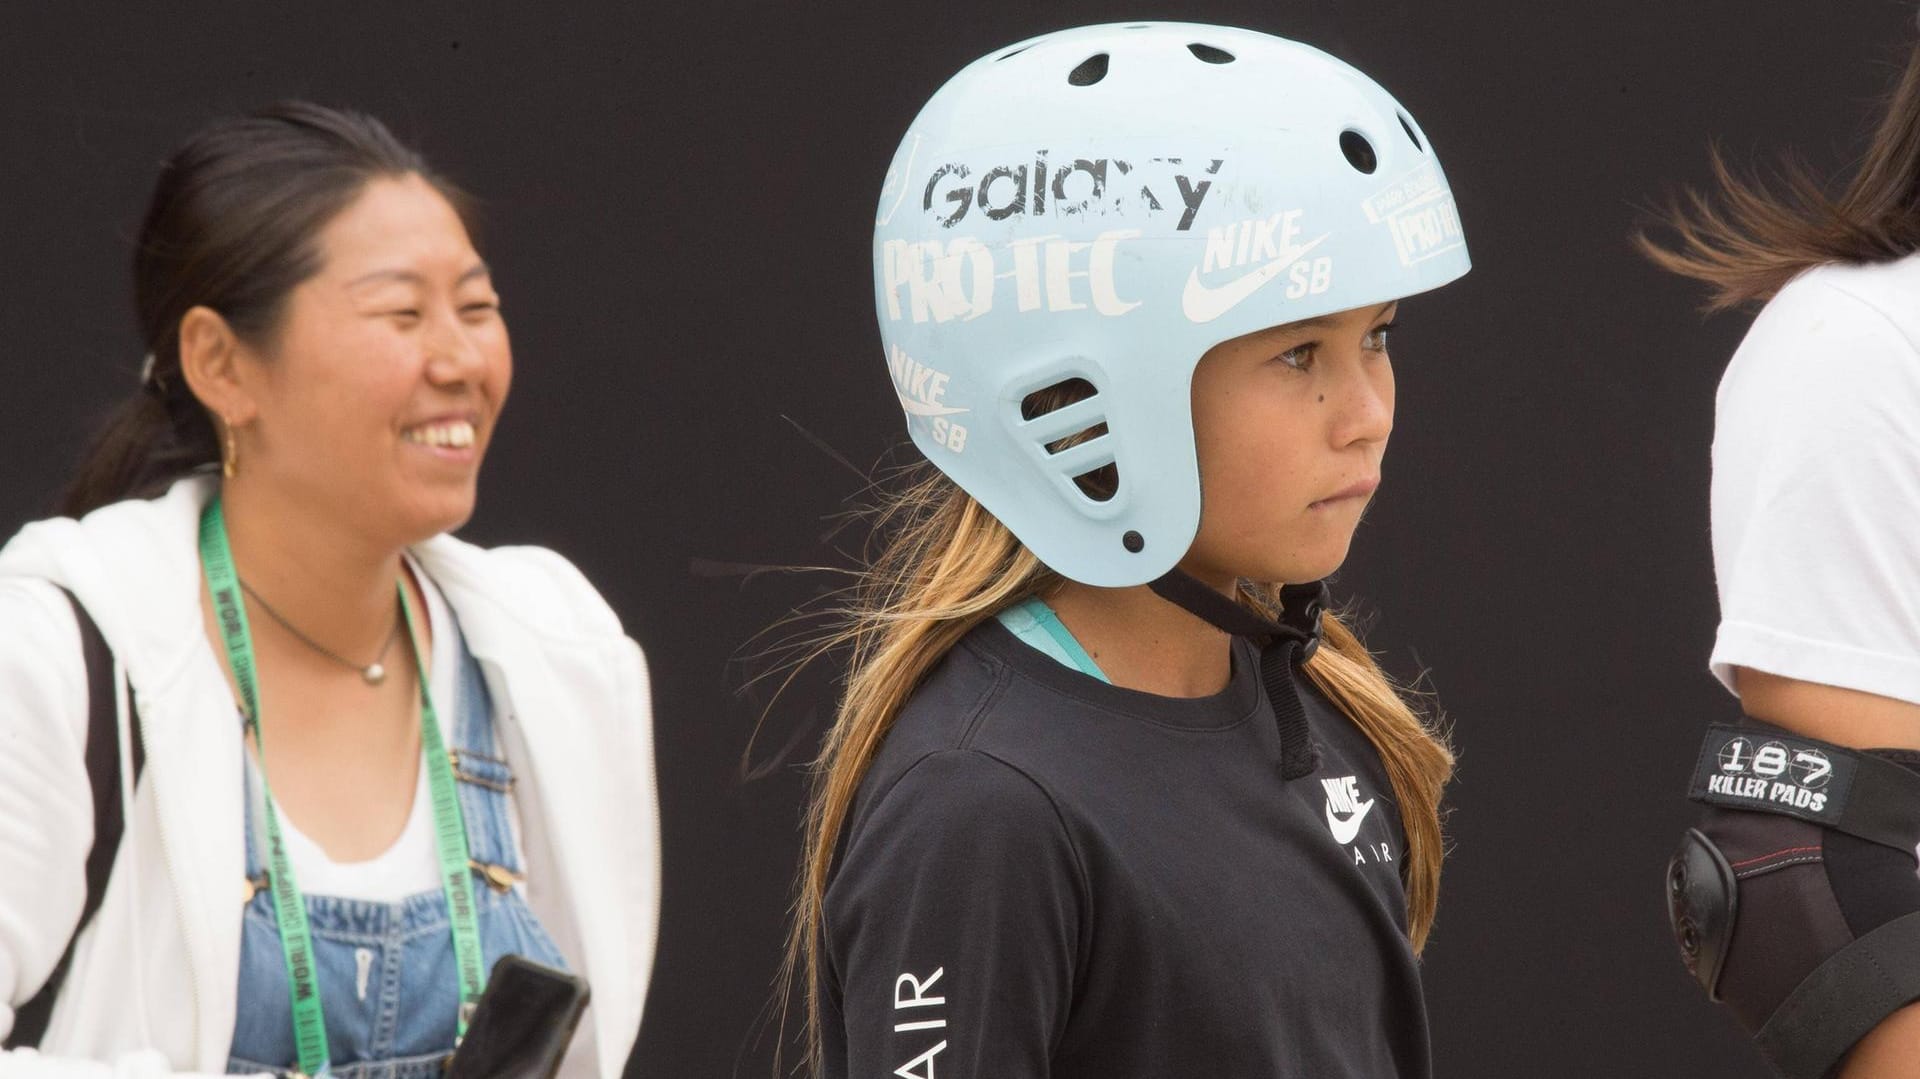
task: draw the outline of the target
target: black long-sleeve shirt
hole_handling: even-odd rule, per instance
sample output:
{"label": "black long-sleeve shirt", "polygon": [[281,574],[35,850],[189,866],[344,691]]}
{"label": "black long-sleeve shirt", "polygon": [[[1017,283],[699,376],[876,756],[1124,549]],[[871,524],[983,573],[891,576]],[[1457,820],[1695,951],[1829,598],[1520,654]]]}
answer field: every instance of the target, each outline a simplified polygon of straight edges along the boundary
{"label": "black long-sleeve shirt", "polygon": [[1212,698],[1174,699],[1117,688],[1062,666],[990,620],[965,638],[924,682],[895,722],[860,789],[826,894],[823,1013],[827,1075],[836,1079],[1277,1079],[1424,1079],[1430,1071],[1424,999],[1405,928],[1404,837],[1386,773],[1366,737],[1302,678],[1298,679],[1323,764],[1313,776],[1282,782],[1275,722],[1258,681],[1258,654],[1237,641],[1230,685]]}

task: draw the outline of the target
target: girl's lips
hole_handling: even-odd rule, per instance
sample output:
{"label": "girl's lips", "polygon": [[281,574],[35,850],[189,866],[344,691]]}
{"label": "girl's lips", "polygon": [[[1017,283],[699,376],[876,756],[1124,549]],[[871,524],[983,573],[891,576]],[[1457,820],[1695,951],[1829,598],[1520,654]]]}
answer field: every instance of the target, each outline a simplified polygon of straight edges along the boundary
{"label": "girl's lips", "polygon": [[1310,504],[1311,509],[1321,508],[1345,500],[1371,496],[1380,483],[1377,477],[1358,482]]}

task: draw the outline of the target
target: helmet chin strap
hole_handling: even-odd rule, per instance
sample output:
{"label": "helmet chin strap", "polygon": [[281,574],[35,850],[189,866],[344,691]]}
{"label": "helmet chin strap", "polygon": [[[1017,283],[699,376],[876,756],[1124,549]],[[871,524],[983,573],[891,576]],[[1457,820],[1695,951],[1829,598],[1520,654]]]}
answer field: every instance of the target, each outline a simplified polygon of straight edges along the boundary
{"label": "helmet chin strap", "polygon": [[1325,581],[1285,586],[1281,594],[1284,608],[1281,621],[1271,621],[1176,568],[1148,584],[1155,594],[1231,635],[1250,638],[1261,646],[1261,679],[1276,719],[1281,748],[1280,777],[1288,781],[1312,773],[1319,766],[1319,754],[1312,742],[1304,706],[1295,683],[1294,669],[1309,660],[1322,642],[1322,614],[1329,601]]}

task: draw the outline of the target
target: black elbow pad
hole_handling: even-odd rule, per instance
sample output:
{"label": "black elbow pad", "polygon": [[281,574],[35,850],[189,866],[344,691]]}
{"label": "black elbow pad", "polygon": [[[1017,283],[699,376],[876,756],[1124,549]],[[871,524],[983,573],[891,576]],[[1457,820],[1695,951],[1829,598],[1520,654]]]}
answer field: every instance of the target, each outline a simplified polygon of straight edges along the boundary
{"label": "black elbow pad", "polygon": [[1712,998],[1729,1006],[1779,1072],[1790,1079],[1823,1079],[1854,1044],[1885,1017],[1920,998],[1920,776],[1911,767],[1920,755],[1893,751],[1855,751],[1750,721],[1742,726],[1715,725],[1710,731],[1696,767],[1690,797],[1709,806],[1697,828],[1689,829],[1668,866],[1667,897],[1672,928],[1684,962]]}

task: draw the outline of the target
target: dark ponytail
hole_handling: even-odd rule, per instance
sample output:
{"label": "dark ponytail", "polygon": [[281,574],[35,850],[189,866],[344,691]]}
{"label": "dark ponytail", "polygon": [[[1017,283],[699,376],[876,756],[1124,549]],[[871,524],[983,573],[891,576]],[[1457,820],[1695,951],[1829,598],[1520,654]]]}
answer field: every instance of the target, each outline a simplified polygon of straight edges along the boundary
{"label": "dark ponytail", "polygon": [[196,468],[220,461],[219,439],[209,418],[188,393],[159,394],[150,383],[136,396],[119,404],[93,439],[58,508],[61,515],[77,517],[119,499],[153,494],[166,484]]}
{"label": "dark ponytail", "polygon": [[1717,200],[1691,190],[1663,216],[1673,236],[1658,242],[1643,232],[1635,236],[1636,245],[1659,266],[1710,285],[1710,311],[1767,301],[1801,272],[1824,263],[1875,263],[1896,260],[1920,251],[1920,41],[1914,43],[1855,174],[1836,197],[1801,164],[1789,159],[1777,189],[1736,177],[1716,150],[1710,160],[1720,192]]}
{"label": "dark ponytail", "polygon": [[180,320],[195,305],[219,313],[242,339],[260,348],[270,347],[291,291],[321,268],[316,236],[375,179],[416,175],[426,179],[467,219],[465,198],[372,116],[290,101],[245,116],[218,121],[195,134],[164,162],[136,243],[133,263],[136,309],[148,356],[139,393],[119,406],[93,441],[62,501],[61,513],[75,517],[122,498],[152,496],[180,476],[221,459],[218,432],[182,377],[178,335]]}

